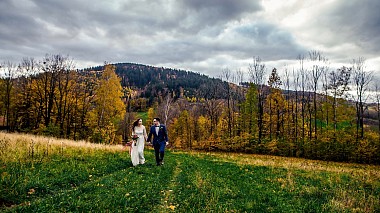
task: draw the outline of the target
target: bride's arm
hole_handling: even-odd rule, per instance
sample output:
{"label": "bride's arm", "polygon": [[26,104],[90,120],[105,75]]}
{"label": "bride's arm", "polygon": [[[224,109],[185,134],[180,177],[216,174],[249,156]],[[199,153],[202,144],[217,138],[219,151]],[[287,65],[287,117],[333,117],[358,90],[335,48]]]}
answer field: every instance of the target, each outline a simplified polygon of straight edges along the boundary
{"label": "bride's arm", "polygon": [[143,126],[143,133],[145,140],[146,141],[147,141],[147,137],[148,138],[145,126]]}
{"label": "bride's arm", "polygon": [[136,135],[135,131],[135,127],[133,127],[132,131],[131,136]]}

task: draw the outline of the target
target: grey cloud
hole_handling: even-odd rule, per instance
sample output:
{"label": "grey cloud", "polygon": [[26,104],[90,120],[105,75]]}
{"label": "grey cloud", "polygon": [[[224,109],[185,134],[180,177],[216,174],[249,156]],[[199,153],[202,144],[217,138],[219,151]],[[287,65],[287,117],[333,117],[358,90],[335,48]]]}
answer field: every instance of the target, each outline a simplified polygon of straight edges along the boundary
{"label": "grey cloud", "polygon": [[[245,25],[231,29],[231,32],[221,35],[217,38],[200,36],[191,36],[178,39],[174,38],[158,43],[154,53],[150,57],[154,63],[158,63],[173,64],[174,62],[180,64],[195,64],[207,61],[211,69],[219,71],[215,66],[219,63],[220,69],[228,64],[232,64],[236,61],[241,61],[250,59],[254,56],[259,56],[265,60],[290,60],[295,59],[298,54],[306,51],[301,45],[297,44],[291,34],[273,25],[259,22]],[[165,50],[165,55],[161,57],[157,56]],[[199,66],[194,67],[199,69]]]}
{"label": "grey cloud", "polygon": [[217,25],[222,25],[227,23],[233,20],[240,20],[245,14],[250,13],[255,13],[261,10],[262,8],[259,1],[233,0],[212,0],[206,1],[200,0],[186,1],[188,0],[183,0],[179,2],[181,3],[180,7],[182,7],[185,14],[185,18],[181,20],[182,24],[182,28],[188,31],[192,31],[197,32],[206,27]]}
{"label": "grey cloud", "polygon": [[[297,54],[307,51],[303,47],[296,42],[291,33],[284,30],[275,25],[264,22],[257,22],[241,26],[235,28],[235,32],[242,38],[237,37],[235,45],[240,45],[234,47],[238,50],[245,50],[240,52],[245,54],[243,55],[247,58],[257,55],[261,56],[265,60],[275,60],[294,59]],[[244,39],[244,40],[240,42],[238,41]]]}
{"label": "grey cloud", "polygon": [[[235,59],[243,60],[259,54],[268,60],[275,57],[286,58],[285,50],[296,51],[299,47],[286,32],[280,30],[273,25],[257,23],[234,29],[226,34],[225,29],[231,27],[230,23],[238,22],[248,14],[256,13],[262,9],[259,1],[237,0],[183,1],[139,1],[135,0],[127,1],[72,1],[30,0],[27,5],[21,5],[16,1],[7,0],[1,2],[1,20],[7,20],[0,23],[0,40],[1,48],[16,55],[37,57],[41,57],[46,53],[57,53],[68,54],[76,60],[121,62],[126,61],[154,64],[196,64],[203,61],[213,61],[217,64],[220,60]],[[258,34],[254,34],[253,29],[257,30]],[[0,54],[0,59],[5,57]]]}
{"label": "grey cloud", "polygon": [[339,0],[331,8],[324,13],[320,15],[318,24],[331,32],[332,36],[329,45],[337,45],[345,43],[353,43],[363,49],[365,53],[376,54],[380,51],[380,36],[379,38],[380,30],[380,15],[379,11],[380,7],[380,1],[372,0],[355,0],[349,1]]}
{"label": "grey cloud", "polygon": [[17,9],[17,7],[9,1],[5,0],[5,1],[0,2],[0,32],[1,42],[5,45],[9,44],[12,45],[21,44],[26,41],[38,38],[38,33],[33,29],[38,29],[39,27],[38,23],[32,18]]}
{"label": "grey cloud", "polygon": [[253,23],[239,27],[238,27],[234,30],[239,34],[254,41],[258,44],[265,45],[276,45],[287,46],[294,43],[294,41],[290,33],[285,31],[286,30],[282,30],[276,26],[275,25],[262,22],[256,22],[258,23]]}
{"label": "grey cloud", "polygon": [[210,0],[206,1],[202,0],[191,0],[193,1],[181,0],[182,4],[190,10],[210,13],[210,17],[214,16],[216,18],[227,20],[238,18],[244,13],[249,12],[256,12],[262,9],[261,5],[260,5],[259,1],[234,0]]}
{"label": "grey cloud", "polygon": [[[255,56],[259,56],[268,61],[285,60],[295,59],[298,54],[306,52],[305,48],[295,40],[291,32],[263,18],[253,20],[252,16],[263,13],[261,1],[245,0],[127,0],[100,1],[94,0],[67,0],[63,1],[45,0],[24,0],[22,5],[16,0],[1,0],[0,5],[0,61],[10,55],[21,58],[27,56],[38,58],[42,57],[46,53],[56,53],[69,54],[76,61],[97,62],[102,65],[103,61],[116,62],[134,62],[150,64],[168,64],[194,68],[209,74],[217,72],[219,63],[221,68],[234,61],[245,61]],[[365,48],[372,52],[379,49],[378,45],[372,45],[378,40],[379,28],[374,27],[379,24],[379,16],[373,8],[378,7],[380,3],[360,4],[359,0],[351,4],[339,2],[333,8],[321,14],[320,20],[310,23],[309,29],[319,26],[332,32],[336,31],[337,26],[346,26],[340,30],[343,37],[342,42],[353,39],[357,41]],[[349,11],[354,8],[359,8],[353,17]]]}

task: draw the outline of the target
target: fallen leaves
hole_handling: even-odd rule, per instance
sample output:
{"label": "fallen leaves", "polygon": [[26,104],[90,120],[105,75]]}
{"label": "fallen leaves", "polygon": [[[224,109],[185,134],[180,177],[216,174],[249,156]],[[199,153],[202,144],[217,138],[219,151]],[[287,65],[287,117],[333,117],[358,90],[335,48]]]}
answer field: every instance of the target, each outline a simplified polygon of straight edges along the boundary
{"label": "fallen leaves", "polygon": [[177,206],[171,205],[169,205],[168,208],[174,211],[176,207]]}
{"label": "fallen leaves", "polygon": [[35,189],[31,188],[30,190],[29,188],[28,194],[31,195],[35,193]]}

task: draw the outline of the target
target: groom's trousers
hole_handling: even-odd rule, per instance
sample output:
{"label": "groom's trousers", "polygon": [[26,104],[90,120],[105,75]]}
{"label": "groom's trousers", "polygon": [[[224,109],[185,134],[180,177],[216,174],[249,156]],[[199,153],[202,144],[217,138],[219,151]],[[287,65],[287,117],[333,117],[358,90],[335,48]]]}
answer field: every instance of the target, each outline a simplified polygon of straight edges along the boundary
{"label": "groom's trousers", "polygon": [[160,143],[155,143],[154,146],[155,153],[156,163],[159,164],[163,161],[164,157],[164,154],[166,142],[158,142]]}

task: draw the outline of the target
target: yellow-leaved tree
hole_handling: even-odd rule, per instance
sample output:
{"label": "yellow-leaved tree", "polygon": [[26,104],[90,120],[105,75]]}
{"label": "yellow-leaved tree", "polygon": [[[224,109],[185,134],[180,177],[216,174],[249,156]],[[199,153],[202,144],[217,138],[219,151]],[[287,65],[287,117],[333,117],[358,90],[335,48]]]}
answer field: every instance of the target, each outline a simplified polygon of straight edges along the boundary
{"label": "yellow-leaved tree", "polygon": [[105,65],[104,70],[100,79],[97,87],[95,91],[94,103],[94,107],[89,114],[89,125],[94,130],[90,139],[94,142],[112,144],[120,143],[122,140],[121,134],[118,134],[118,128],[120,124],[123,119],[125,112],[125,105],[121,98],[123,95],[122,91],[122,87],[119,79],[115,72],[116,67],[113,65]]}
{"label": "yellow-leaved tree", "polygon": [[198,141],[199,147],[203,149],[206,147],[208,139],[212,139],[212,135],[210,133],[211,124],[211,120],[204,116],[199,116],[198,120],[197,121],[198,125],[197,126]]}
{"label": "yellow-leaved tree", "polygon": [[145,125],[148,127],[146,127],[149,132],[149,130],[150,126],[153,125],[153,120],[155,116],[156,118],[156,113],[153,107],[150,107],[148,110],[147,116],[147,120],[145,121]]}

